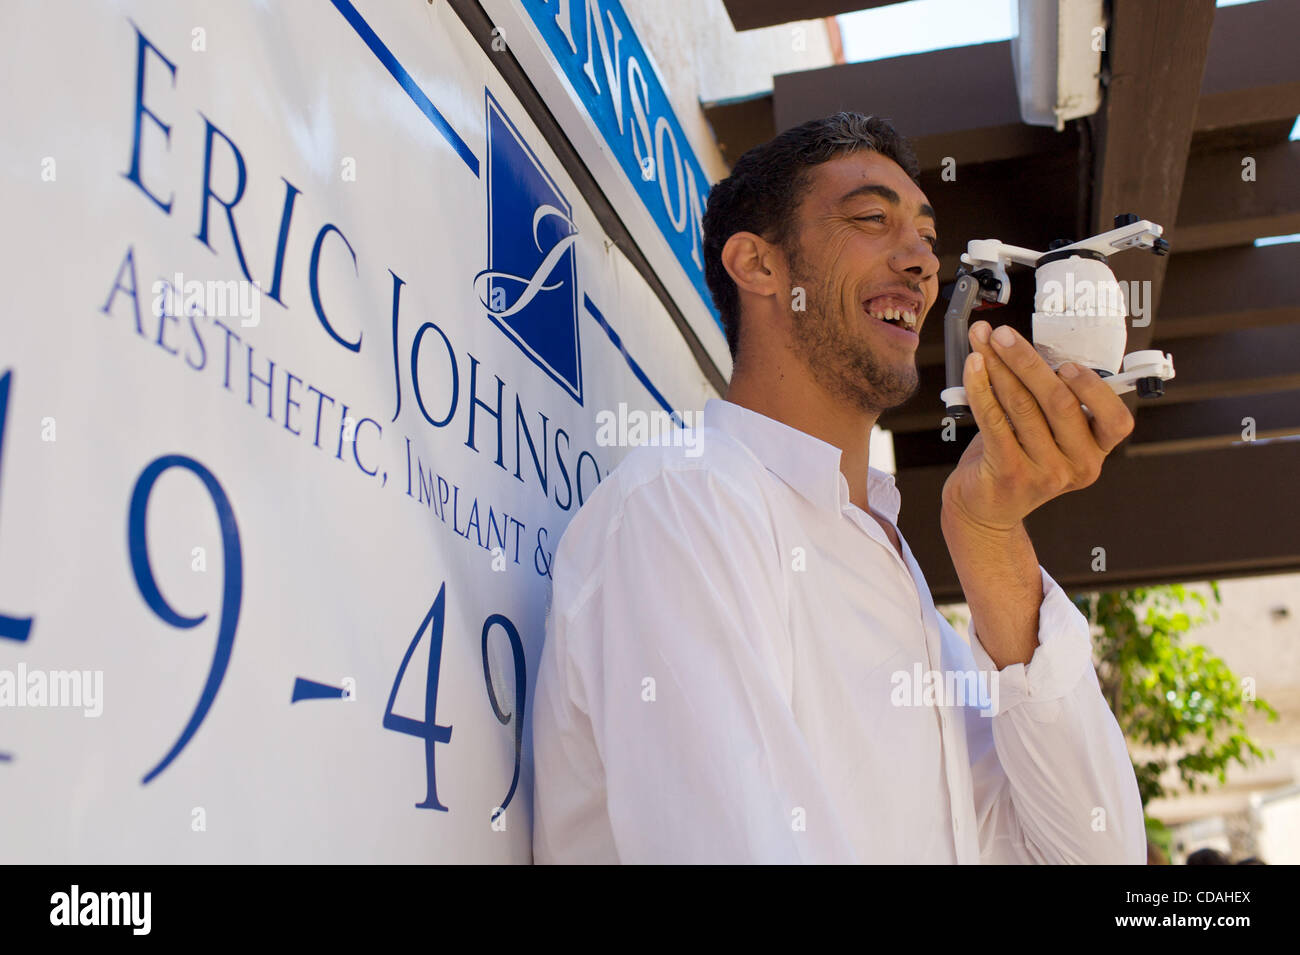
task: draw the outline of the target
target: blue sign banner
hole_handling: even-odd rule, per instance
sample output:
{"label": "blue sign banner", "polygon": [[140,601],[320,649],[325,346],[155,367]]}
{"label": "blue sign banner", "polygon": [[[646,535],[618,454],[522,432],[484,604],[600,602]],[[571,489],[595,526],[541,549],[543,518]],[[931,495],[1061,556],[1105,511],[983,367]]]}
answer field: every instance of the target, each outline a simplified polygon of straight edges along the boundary
{"label": "blue sign banner", "polygon": [[701,221],[710,184],[674,112],[644,48],[618,0],[521,0],[522,6],[551,51],[626,176],[720,329],[721,325],[704,278]]}

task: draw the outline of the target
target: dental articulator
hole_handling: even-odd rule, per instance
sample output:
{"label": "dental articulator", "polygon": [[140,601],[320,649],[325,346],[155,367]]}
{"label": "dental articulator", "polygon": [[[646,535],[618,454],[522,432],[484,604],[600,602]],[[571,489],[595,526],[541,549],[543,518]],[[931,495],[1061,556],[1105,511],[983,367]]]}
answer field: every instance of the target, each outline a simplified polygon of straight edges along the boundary
{"label": "dental articulator", "polygon": [[1032,325],[1032,343],[1054,372],[1067,360],[1095,370],[1117,395],[1136,390],[1140,398],[1161,397],[1165,381],[1174,378],[1172,356],[1157,350],[1139,350],[1126,355],[1128,310],[1124,291],[1106,262],[1109,256],[1130,248],[1144,249],[1158,255],[1167,255],[1169,248],[1161,226],[1128,213],[1115,217],[1115,229],[1077,242],[1056,241],[1046,253],[1002,243],[994,238],[969,241],[944,320],[946,386],[940,396],[952,418],[961,419],[971,415],[961,377],[970,350],[968,330],[972,312],[1006,304],[1010,298],[1009,266],[1014,263],[1035,268],[1036,289]]}

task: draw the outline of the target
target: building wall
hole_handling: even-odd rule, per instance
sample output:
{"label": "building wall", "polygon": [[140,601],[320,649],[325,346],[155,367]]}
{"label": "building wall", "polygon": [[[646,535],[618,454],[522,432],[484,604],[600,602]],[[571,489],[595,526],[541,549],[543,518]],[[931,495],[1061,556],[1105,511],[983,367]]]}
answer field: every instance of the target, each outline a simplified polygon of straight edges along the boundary
{"label": "building wall", "polygon": [[650,53],[678,117],[712,182],[724,177],[728,171],[700,105],[770,91],[774,74],[825,67],[834,62],[825,20],[802,21],[737,33],[721,0],[693,0],[672,5],[672,16],[666,15],[663,0],[624,0],[624,9]]}
{"label": "building wall", "polygon": [[1248,768],[1230,767],[1226,784],[1205,793],[1158,801],[1147,807],[1153,816],[1180,827],[1188,852],[1201,847],[1195,823],[1243,814],[1252,818],[1253,853],[1270,863],[1300,864],[1300,574],[1289,574],[1221,581],[1222,602],[1218,620],[1195,628],[1188,637],[1223,658],[1239,679],[1253,679],[1257,696],[1271,704],[1279,713],[1276,722],[1254,714],[1247,718],[1248,734],[1262,747],[1273,752],[1271,758]]}

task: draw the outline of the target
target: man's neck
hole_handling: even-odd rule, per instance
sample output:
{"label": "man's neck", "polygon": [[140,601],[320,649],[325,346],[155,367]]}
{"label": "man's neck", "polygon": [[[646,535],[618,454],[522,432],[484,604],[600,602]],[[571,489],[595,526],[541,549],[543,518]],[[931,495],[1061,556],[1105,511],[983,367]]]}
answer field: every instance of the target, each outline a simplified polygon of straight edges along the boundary
{"label": "man's neck", "polygon": [[825,390],[791,354],[756,366],[753,362],[738,363],[724,398],[731,402],[797,429],[841,449],[840,469],[850,487],[850,502],[870,514],[867,483],[869,464],[870,434],[878,416],[855,408]]}

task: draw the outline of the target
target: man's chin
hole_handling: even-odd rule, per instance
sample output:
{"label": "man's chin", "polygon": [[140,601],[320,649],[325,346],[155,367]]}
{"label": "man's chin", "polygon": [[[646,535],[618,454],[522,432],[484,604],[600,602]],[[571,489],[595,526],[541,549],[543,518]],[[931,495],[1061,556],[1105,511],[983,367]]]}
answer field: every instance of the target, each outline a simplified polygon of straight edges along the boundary
{"label": "man's chin", "polygon": [[919,374],[914,353],[904,357],[880,349],[874,344],[842,334],[812,334],[822,326],[810,320],[809,324],[797,327],[794,350],[814,380],[839,399],[867,413],[876,415],[907,403],[919,392]]}
{"label": "man's chin", "polygon": [[907,403],[919,393],[919,379],[914,375],[909,378],[882,378],[878,375],[873,377],[849,376],[841,379],[830,389],[844,400],[863,412],[877,416]]}
{"label": "man's chin", "polygon": [[873,410],[878,414],[893,410],[910,402],[919,392],[919,382],[914,382],[910,388],[892,389],[878,389],[879,398],[877,405]]}
{"label": "man's chin", "polygon": [[894,367],[874,365],[868,374],[867,368],[860,368],[855,390],[860,396],[859,404],[876,415],[908,404],[920,391],[919,373],[913,360]]}

